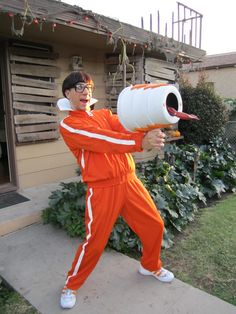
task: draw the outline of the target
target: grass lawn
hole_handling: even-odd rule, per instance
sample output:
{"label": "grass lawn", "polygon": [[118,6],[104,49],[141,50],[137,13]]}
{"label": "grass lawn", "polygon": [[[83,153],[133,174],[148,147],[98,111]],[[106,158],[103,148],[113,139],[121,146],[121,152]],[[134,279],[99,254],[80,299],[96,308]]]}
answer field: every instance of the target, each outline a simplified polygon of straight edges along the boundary
{"label": "grass lawn", "polygon": [[162,256],[163,264],[174,272],[176,277],[181,280],[220,298],[232,304],[236,305],[236,195],[231,195],[212,206],[207,208],[201,209],[194,223],[188,226],[182,235],[176,238],[175,244],[173,248],[162,251]]}
{"label": "grass lawn", "polygon": [[6,286],[0,279],[0,313],[3,314],[39,314],[39,312],[32,307],[27,301],[16,292]]}

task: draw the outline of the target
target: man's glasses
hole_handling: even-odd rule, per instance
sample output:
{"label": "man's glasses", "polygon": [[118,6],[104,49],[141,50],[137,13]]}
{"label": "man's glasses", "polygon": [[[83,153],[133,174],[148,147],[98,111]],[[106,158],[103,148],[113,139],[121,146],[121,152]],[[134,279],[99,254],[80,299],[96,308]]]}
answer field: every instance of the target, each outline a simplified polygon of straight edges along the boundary
{"label": "man's glasses", "polygon": [[76,87],[74,87],[76,92],[83,93],[86,87],[89,91],[90,92],[92,92],[94,88],[92,84],[80,83],[79,83],[74,86]]}

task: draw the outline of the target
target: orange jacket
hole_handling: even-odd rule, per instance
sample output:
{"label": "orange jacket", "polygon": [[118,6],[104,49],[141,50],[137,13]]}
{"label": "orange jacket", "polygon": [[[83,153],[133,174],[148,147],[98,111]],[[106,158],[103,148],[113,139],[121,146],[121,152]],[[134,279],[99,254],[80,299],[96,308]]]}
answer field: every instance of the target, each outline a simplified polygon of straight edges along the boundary
{"label": "orange jacket", "polygon": [[119,121],[117,115],[113,115],[110,110],[102,109],[91,111],[70,111],[68,116],[60,123],[60,131],[65,142],[77,159],[82,175],[82,180],[90,185],[107,186],[120,182],[128,175],[135,172],[135,165],[132,157],[130,153],[137,151],[142,151],[141,145],[144,133],[126,131]]}

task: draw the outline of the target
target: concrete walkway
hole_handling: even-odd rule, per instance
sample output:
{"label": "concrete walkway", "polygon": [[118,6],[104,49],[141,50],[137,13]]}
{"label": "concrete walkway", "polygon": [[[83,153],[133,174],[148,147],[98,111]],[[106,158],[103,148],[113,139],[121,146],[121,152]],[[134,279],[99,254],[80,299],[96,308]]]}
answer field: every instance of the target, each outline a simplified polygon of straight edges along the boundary
{"label": "concrete walkway", "polygon": [[[111,251],[105,251],[94,271],[79,291],[77,304],[75,308],[69,311],[60,310],[59,303],[60,291],[64,283],[66,273],[69,268],[79,241],[78,239],[70,239],[63,230],[58,230],[51,226],[35,223],[20,230],[6,234],[0,238],[0,275],[35,307],[43,314],[71,313],[96,314],[177,314],[236,314],[236,307],[204,292],[190,286],[176,279],[170,284],[162,284],[154,278],[146,277],[137,273],[138,265],[137,261],[124,255]],[[29,206],[30,202],[25,202],[25,207]],[[43,195],[41,191],[41,198],[43,203]]]}

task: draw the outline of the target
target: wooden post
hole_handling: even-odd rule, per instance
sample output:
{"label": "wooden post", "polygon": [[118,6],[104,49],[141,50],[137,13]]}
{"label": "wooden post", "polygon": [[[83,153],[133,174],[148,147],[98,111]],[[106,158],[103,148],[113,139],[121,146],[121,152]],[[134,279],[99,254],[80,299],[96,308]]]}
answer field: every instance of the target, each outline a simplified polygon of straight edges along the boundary
{"label": "wooden post", "polygon": [[196,12],[195,23],[195,47],[197,47],[197,14]]}
{"label": "wooden post", "polygon": [[[191,19],[191,23],[190,36],[190,44],[192,47],[192,39],[193,25],[193,19]],[[192,9],[190,12],[190,17],[192,17]]]}
{"label": "wooden post", "polygon": [[150,30],[152,33],[152,14],[150,14]]}
{"label": "wooden post", "polygon": [[178,42],[180,42],[180,21],[179,23],[180,15],[180,5],[178,2]]}
{"label": "wooden post", "polygon": [[172,12],[172,40],[174,37],[174,12]]}
{"label": "wooden post", "polygon": [[144,29],[144,21],[142,16],[141,19],[141,28]]}
{"label": "wooden post", "polygon": [[201,48],[201,44],[202,30],[202,16],[200,16],[200,26],[199,39],[199,48]]}

